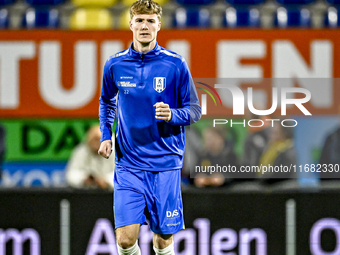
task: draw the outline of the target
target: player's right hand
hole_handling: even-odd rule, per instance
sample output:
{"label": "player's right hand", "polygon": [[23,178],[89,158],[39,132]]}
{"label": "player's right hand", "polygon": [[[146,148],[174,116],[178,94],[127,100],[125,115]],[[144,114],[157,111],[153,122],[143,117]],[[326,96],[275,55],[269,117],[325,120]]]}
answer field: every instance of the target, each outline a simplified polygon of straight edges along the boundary
{"label": "player's right hand", "polygon": [[110,140],[105,140],[101,142],[100,147],[98,151],[98,154],[108,159],[112,152],[112,141]]}

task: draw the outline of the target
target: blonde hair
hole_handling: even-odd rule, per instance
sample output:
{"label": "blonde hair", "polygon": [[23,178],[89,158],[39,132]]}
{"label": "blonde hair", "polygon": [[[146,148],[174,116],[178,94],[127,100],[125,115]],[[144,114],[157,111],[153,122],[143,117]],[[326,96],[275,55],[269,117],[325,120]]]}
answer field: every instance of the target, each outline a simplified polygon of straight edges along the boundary
{"label": "blonde hair", "polygon": [[131,5],[130,10],[130,18],[132,19],[134,15],[139,14],[157,14],[159,21],[161,20],[162,10],[161,6],[157,3],[152,0],[138,0]]}

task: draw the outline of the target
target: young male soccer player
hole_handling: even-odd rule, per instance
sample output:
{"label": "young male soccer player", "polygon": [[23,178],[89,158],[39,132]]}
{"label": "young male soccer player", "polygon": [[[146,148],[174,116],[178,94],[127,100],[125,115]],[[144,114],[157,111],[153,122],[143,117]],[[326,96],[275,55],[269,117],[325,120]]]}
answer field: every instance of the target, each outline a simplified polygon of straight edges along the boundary
{"label": "young male soccer player", "polygon": [[133,33],[133,41],[130,48],[110,57],[105,64],[99,114],[102,134],[101,145],[98,153],[107,158],[111,153],[111,145],[112,125],[117,112],[116,145],[116,164],[114,182],[114,214],[118,254],[141,255],[137,241],[140,225],[147,223],[144,211],[146,206],[150,214],[150,228],[154,233],[153,243],[156,254],[174,255],[174,248],[172,235],[184,228],[182,201],[180,185],[185,142],[184,127],[199,120],[201,116],[201,110],[198,100],[197,93],[185,60],[179,55],[163,48],[157,44],[156,37],[161,25],[160,19],[162,12],[161,6],[151,0],[139,0],[130,7],[131,22],[130,27]]}

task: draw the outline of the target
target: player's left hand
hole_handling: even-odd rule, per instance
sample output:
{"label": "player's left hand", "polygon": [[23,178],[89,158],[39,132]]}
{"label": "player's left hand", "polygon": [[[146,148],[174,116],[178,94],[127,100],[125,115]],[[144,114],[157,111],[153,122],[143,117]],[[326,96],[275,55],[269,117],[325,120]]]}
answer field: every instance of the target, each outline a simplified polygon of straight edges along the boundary
{"label": "player's left hand", "polygon": [[155,118],[158,119],[162,120],[169,121],[172,119],[172,113],[170,109],[169,105],[162,102],[158,102],[153,106],[156,107],[156,114]]}

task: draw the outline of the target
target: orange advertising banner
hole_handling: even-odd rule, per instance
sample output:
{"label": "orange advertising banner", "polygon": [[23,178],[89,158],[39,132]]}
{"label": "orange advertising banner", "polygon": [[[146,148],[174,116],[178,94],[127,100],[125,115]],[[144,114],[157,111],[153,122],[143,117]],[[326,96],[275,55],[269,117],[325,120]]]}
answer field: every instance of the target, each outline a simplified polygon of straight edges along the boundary
{"label": "orange advertising banner", "polygon": [[[159,44],[184,56],[188,63],[195,81],[203,82],[214,88],[221,98],[222,106],[217,108],[212,98],[207,97],[207,113],[212,116],[229,115],[233,114],[233,106],[225,92],[215,84],[229,82],[245,90],[250,87],[259,92],[265,102],[264,107],[270,108],[272,100],[272,88],[276,87],[281,94],[284,87],[298,87],[311,91],[311,99],[303,105],[314,114],[336,114],[339,105],[340,87],[335,78],[340,77],[340,32],[335,30],[164,30],[159,33],[158,38]],[[126,49],[132,41],[132,32],[126,31],[0,31],[0,118],[11,118],[35,117],[42,118],[92,118],[98,116],[98,101],[100,93],[102,69],[106,59],[117,52]],[[297,106],[286,110],[290,114],[303,114]],[[200,100],[205,92],[198,89]],[[239,79],[234,82],[228,79]]]}

